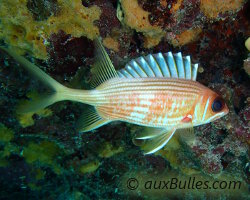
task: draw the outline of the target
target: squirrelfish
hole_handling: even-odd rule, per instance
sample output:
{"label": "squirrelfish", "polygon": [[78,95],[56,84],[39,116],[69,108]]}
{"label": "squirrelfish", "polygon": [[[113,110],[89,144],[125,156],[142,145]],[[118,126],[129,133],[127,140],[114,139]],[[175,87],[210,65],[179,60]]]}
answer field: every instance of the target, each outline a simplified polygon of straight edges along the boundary
{"label": "squirrelfish", "polygon": [[221,97],[209,88],[197,82],[196,79],[198,68],[198,64],[192,64],[189,56],[183,57],[181,53],[173,54],[171,52],[165,53],[150,54],[146,56],[142,56],[132,60],[122,70],[116,71],[107,53],[99,40],[96,40],[96,61],[93,68],[92,90],[81,90],[68,88],[62,85],[26,59],[7,49],[3,48],[8,54],[12,56],[30,72],[37,78],[51,88],[55,92],[44,96],[38,101],[32,101],[21,108],[22,112],[36,111],[59,101],[67,100],[79,102],[90,105],[90,109],[86,110],[82,115],[77,124],[77,129],[81,132],[91,131],[99,127],[114,121],[121,121],[135,124],[147,127],[146,129],[135,136],[134,140],[143,140],[142,147],[146,154],[153,153],[164,147],[176,131],[181,129],[183,130],[211,122],[225,115],[229,112],[228,108]]}

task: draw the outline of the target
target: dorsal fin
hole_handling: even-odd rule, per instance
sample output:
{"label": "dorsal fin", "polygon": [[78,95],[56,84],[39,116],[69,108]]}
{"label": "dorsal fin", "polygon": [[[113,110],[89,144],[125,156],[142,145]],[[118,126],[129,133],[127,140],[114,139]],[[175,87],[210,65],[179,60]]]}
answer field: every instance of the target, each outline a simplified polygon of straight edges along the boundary
{"label": "dorsal fin", "polygon": [[163,53],[151,54],[146,56],[142,56],[132,60],[126,64],[125,68],[118,71],[119,77],[128,78],[151,77],[156,77],[177,78],[188,79],[192,80],[196,80],[198,68],[198,64],[192,64],[190,56],[183,57],[181,52],[172,55],[172,52],[161,54]]}
{"label": "dorsal fin", "polygon": [[118,77],[118,74],[115,69],[108,55],[99,38],[97,39],[95,39],[95,61],[94,65],[92,69],[93,77],[91,80],[90,84],[92,88],[96,87],[102,83],[112,78]]}

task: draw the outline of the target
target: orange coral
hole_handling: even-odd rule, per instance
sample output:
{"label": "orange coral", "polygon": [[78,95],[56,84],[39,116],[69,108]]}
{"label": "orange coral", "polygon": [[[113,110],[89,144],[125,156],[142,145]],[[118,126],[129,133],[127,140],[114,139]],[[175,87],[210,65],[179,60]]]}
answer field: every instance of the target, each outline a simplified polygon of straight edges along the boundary
{"label": "orange coral", "polygon": [[171,9],[171,12],[175,12],[178,11],[183,1],[184,0],[177,0],[177,1],[173,6]]}
{"label": "orange coral", "polygon": [[147,48],[150,48],[158,44],[165,33],[160,27],[151,25],[148,18],[150,13],[142,9],[139,5],[137,1],[138,0],[123,0],[122,2],[121,0],[122,11],[123,9],[124,17],[123,22],[128,26],[133,29],[134,29],[138,32],[142,32],[144,34],[145,38],[145,42],[144,46]]}
{"label": "orange coral", "polygon": [[245,1],[243,0],[201,0],[201,2],[200,6],[201,10],[208,18],[215,19],[220,16],[219,15],[219,14],[223,14],[227,12],[235,12],[240,9],[243,5]]}
{"label": "orange coral", "polygon": [[202,29],[200,28],[194,28],[192,29],[186,30],[180,34],[175,36],[175,38],[171,40],[171,43],[175,46],[182,46],[194,41],[198,39],[200,34],[202,31]]}
{"label": "orange coral", "polygon": [[129,26],[139,32],[142,32],[149,35],[153,35],[156,33],[161,33],[162,31],[160,27],[154,26],[151,25],[148,19],[149,13],[141,8],[138,3],[137,0],[124,0],[120,2],[124,12],[124,22]]}
{"label": "orange coral", "polygon": [[159,43],[164,35],[164,34],[160,35],[158,36],[160,37],[156,37],[146,36],[144,38],[144,47],[147,48],[151,48],[159,44]]}
{"label": "orange coral", "polygon": [[103,44],[105,47],[114,51],[117,52],[119,51],[119,45],[118,41],[110,37],[107,37],[103,39]]}

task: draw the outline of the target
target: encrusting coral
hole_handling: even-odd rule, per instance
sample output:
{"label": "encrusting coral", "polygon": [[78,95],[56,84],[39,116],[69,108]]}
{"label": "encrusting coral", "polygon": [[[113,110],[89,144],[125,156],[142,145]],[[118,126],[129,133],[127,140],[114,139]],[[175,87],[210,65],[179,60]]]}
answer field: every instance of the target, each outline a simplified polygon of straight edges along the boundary
{"label": "encrusting coral", "polygon": [[100,165],[100,162],[97,160],[93,161],[87,163],[80,166],[79,171],[81,174],[91,173],[97,170]]}
{"label": "encrusting coral", "polygon": [[124,15],[120,20],[127,25],[138,32],[142,32],[146,38],[147,42],[146,46],[151,47],[156,45],[150,45],[149,42],[151,38],[154,38],[155,44],[159,43],[164,34],[164,32],[160,27],[151,25],[149,21],[149,15],[150,13],[142,9],[139,5],[137,0],[123,0],[125,1],[121,1],[121,5],[122,11],[118,10],[118,15],[121,11],[122,12],[124,13],[119,15]]}
{"label": "encrusting coral", "polygon": [[9,163],[8,158],[13,154],[15,154],[19,152],[19,148],[14,144],[10,142],[14,139],[14,131],[11,129],[6,127],[4,124],[0,123],[0,167],[6,167]]}
{"label": "encrusting coral", "polygon": [[144,48],[151,48],[159,44],[159,42],[165,37],[173,46],[182,46],[192,42],[198,39],[206,18],[209,20],[213,19],[215,21],[230,16],[231,13],[235,13],[244,6],[245,1],[243,0],[238,1],[236,0],[231,1],[227,0],[220,1],[216,0],[210,1],[206,0],[196,1],[196,2],[188,0],[166,1],[132,0],[134,1],[126,0],[120,2],[120,6],[117,11],[120,21],[138,32],[144,33]]}
{"label": "encrusting coral", "polygon": [[23,152],[23,157],[25,158],[26,162],[30,164],[34,164],[37,162],[38,165],[43,166],[47,166],[51,167],[56,174],[58,174],[62,173],[62,170],[60,166],[57,162],[57,158],[61,155],[63,155],[63,150],[58,147],[58,145],[52,142],[47,141],[43,141],[39,143],[30,142],[28,145],[29,146],[24,147]]}
{"label": "encrusting coral", "polygon": [[183,46],[192,42],[194,42],[194,41],[199,39],[199,35],[201,34],[202,30],[201,28],[194,28],[186,30],[181,33],[176,35],[172,40],[171,38],[171,44],[174,46]]}
{"label": "encrusting coral", "polygon": [[201,6],[200,4],[201,10],[205,16],[211,19],[216,19],[222,17],[228,12],[236,13],[239,9],[241,9],[245,2],[245,0],[201,0]]}
{"label": "encrusting coral", "polygon": [[[50,109],[46,108],[44,109],[42,109],[34,113],[34,112],[23,113],[19,113],[18,110],[16,115],[18,120],[20,124],[23,128],[34,125],[35,121],[34,123],[33,115],[36,114],[40,117],[48,117],[52,115],[52,111]],[[38,98],[39,98],[39,96],[37,92],[32,92],[28,94],[27,93],[27,97],[34,100]],[[23,107],[21,106],[28,103],[28,100],[20,100],[19,103],[18,107]]]}
{"label": "encrusting coral", "polygon": [[13,139],[14,135],[14,134],[13,130],[12,130],[8,128],[2,124],[0,122],[0,142],[3,143],[7,143]]}
{"label": "encrusting coral", "polygon": [[101,145],[100,146],[98,153],[99,157],[104,158],[108,158],[115,155],[116,154],[120,153],[124,151],[124,148],[122,146],[116,147],[112,146],[112,144],[110,143],[105,143]]}
{"label": "encrusting coral", "polygon": [[59,32],[61,30],[73,37],[78,37],[85,36],[91,39],[95,38],[99,33],[98,27],[94,25],[94,21],[99,19],[101,12],[98,6],[93,6],[88,8],[83,6],[80,0],[71,0],[73,1],[61,0],[57,1],[58,12],[44,20],[38,21],[33,18],[32,12],[29,11],[27,4],[28,0],[16,0],[10,1],[6,0],[2,0],[0,6],[0,39],[2,39],[17,51],[17,50],[21,53],[30,52],[34,57],[45,60],[48,57],[46,47],[49,45],[48,40],[51,34]]}

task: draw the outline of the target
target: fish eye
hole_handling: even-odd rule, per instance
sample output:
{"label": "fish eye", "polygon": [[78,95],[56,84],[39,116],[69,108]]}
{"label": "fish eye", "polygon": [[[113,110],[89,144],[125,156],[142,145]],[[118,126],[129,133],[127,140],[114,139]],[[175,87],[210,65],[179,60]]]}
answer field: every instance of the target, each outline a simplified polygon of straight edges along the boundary
{"label": "fish eye", "polygon": [[221,98],[217,97],[213,102],[212,105],[212,109],[214,112],[218,112],[222,110],[224,106],[224,102]]}

